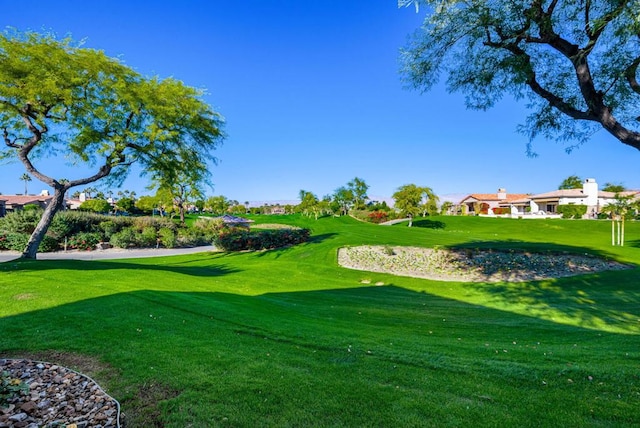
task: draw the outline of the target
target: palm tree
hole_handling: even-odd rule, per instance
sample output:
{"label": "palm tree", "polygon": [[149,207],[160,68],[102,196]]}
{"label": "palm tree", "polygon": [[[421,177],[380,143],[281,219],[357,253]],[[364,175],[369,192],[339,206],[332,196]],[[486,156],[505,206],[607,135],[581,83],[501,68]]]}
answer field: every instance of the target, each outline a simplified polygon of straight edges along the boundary
{"label": "palm tree", "polygon": [[32,179],[30,175],[26,173],[24,173],[20,178],[21,181],[24,181],[25,185],[24,195],[27,195],[28,193],[28,188],[27,183],[30,181],[32,181]]}

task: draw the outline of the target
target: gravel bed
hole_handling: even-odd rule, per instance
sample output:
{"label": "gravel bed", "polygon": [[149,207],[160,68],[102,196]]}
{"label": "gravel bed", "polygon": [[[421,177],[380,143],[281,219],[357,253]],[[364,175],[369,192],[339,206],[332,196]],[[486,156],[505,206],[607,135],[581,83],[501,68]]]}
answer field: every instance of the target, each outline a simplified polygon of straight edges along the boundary
{"label": "gravel bed", "polygon": [[104,428],[119,427],[120,410],[118,402],[108,395],[91,379],[70,369],[50,363],[21,359],[0,359],[0,372],[8,373],[11,380],[15,382],[23,382],[28,386],[28,390],[11,400],[8,407],[0,408],[0,428],[33,428],[42,427],[51,428],[55,427],[78,428]]}
{"label": "gravel bed", "polygon": [[466,249],[433,249],[410,247],[367,246],[340,248],[338,254],[338,261],[341,266],[353,269],[446,281],[471,282],[520,282],[578,275],[610,270],[630,269],[632,266],[588,255],[566,254],[550,254],[516,251],[501,251]]}

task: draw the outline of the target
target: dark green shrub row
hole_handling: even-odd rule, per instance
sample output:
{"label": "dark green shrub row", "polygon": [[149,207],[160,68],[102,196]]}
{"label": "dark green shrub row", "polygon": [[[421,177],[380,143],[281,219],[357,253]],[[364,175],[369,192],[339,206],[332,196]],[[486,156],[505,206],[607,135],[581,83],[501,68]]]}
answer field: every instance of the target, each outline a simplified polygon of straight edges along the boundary
{"label": "dark green shrub row", "polygon": [[[64,211],[56,214],[45,237],[39,247],[39,252],[49,252],[64,248],[86,250],[94,250],[98,242],[108,242],[117,247],[126,248],[134,246],[139,247],[161,246],[171,248],[178,246],[191,246],[211,243],[213,239],[211,233],[198,228],[193,229],[189,228],[180,229],[170,219],[161,217],[115,217],[86,212]],[[34,210],[23,210],[12,213],[0,219],[0,250],[8,250],[23,251],[42,214],[41,208]]]}
{"label": "dark green shrub row", "polygon": [[97,244],[102,241],[102,237],[100,233],[92,232],[78,232],[77,234],[73,235],[69,238],[67,243],[69,248],[88,251],[95,249]]}
{"label": "dark green shrub row", "polygon": [[[13,232],[0,232],[0,250],[23,251],[26,246],[30,236],[30,234]],[[51,237],[45,236],[38,248],[38,252],[49,252],[59,250],[59,245],[58,241]]]}
{"label": "dark green shrub row", "polygon": [[311,232],[307,229],[287,229],[269,230],[249,231],[245,229],[234,229],[220,233],[214,241],[214,244],[220,249],[227,251],[260,250],[279,248],[298,244],[307,241]]}
{"label": "dark green shrub row", "polygon": [[[305,242],[309,236],[309,231],[305,229],[293,229],[263,230],[252,232],[244,228],[229,228],[221,220],[201,219],[195,221],[192,227],[179,227],[169,219],[160,217],[116,217],[84,212],[65,211],[56,214],[47,234],[38,248],[40,252],[56,251],[62,248],[84,250],[93,250],[99,242],[109,242],[112,246],[121,248],[162,246],[167,248],[197,246],[215,243],[219,248],[230,251],[247,250],[257,250],[278,248]],[[41,209],[36,211],[19,211],[0,219],[0,250],[8,250],[23,251],[31,234],[42,214]]]}
{"label": "dark green shrub row", "polygon": [[563,219],[572,219],[570,218],[578,219],[582,218],[586,214],[587,210],[587,205],[565,204],[567,205],[559,205],[557,208],[557,212],[562,215]]}

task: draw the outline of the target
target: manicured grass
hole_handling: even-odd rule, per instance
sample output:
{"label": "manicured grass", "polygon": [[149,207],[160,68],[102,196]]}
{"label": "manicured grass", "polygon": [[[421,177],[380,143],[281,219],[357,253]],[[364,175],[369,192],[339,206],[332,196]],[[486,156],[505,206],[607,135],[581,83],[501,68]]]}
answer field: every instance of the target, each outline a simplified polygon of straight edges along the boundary
{"label": "manicured grass", "polygon": [[294,216],[253,217],[256,222],[294,224],[312,229],[312,242],[294,248],[258,253],[224,254],[209,253],[167,258],[111,261],[15,262],[0,264],[0,351],[4,355],[58,351],[93,356],[110,367],[94,375],[121,403],[131,426],[341,426],[638,426],[640,397],[640,269],[528,283],[474,284],[440,282],[349,270],[337,266],[336,249],[346,245],[460,246],[565,251],[596,254],[632,264],[640,264],[640,224],[627,223],[627,247],[610,246],[610,223],[604,221],[520,220],[451,217],[438,217],[416,222],[418,227],[368,225],[348,218],[310,219]]}

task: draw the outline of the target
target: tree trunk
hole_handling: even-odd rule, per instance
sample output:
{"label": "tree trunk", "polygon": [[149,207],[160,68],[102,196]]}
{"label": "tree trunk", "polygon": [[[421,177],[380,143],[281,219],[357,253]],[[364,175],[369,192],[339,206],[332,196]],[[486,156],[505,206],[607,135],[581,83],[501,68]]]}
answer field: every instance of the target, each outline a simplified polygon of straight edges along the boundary
{"label": "tree trunk", "polygon": [[54,192],[53,198],[45,210],[39,222],[29,239],[25,249],[22,254],[21,258],[26,259],[31,259],[35,260],[38,248],[46,233],[57,211],[58,211],[64,206],[64,196],[66,189],[62,188],[56,188]]}
{"label": "tree trunk", "polygon": [[185,223],[185,209],[183,204],[181,203],[179,204],[178,204],[180,220],[180,222],[183,226]]}

